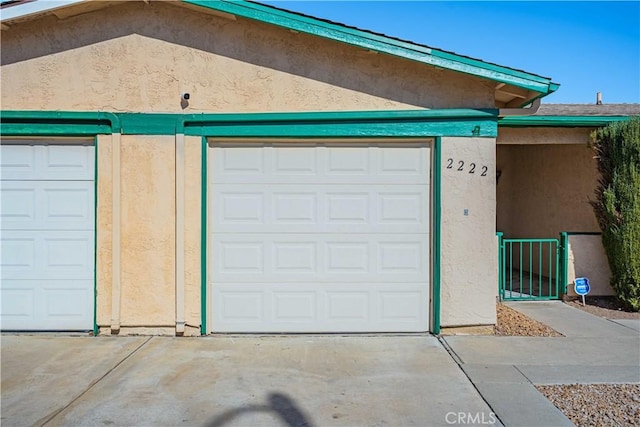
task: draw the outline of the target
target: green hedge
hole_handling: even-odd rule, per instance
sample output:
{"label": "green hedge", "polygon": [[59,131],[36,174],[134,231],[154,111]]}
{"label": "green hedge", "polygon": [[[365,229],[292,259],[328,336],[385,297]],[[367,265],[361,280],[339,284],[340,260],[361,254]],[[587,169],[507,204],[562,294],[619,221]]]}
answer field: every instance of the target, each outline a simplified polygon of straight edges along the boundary
{"label": "green hedge", "polygon": [[640,311],[640,116],[626,121],[613,123],[592,133],[592,142],[596,157],[600,174],[599,182],[596,191],[596,200],[592,202],[602,233],[602,239],[612,273],[611,284],[618,298],[629,308],[635,311]]}

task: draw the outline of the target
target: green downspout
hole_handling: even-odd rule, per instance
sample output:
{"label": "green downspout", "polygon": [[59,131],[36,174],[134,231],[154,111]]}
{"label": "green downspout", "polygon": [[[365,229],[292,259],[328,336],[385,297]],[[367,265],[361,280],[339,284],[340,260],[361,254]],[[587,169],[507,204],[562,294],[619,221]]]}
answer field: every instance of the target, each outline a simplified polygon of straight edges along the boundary
{"label": "green downspout", "polygon": [[97,190],[98,182],[98,137],[94,136],[94,149],[95,153],[94,158],[94,237],[94,267],[93,271],[94,287],[94,299],[93,328],[93,335],[97,337],[99,330],[97,323],[97,298],[98,294],[97,287],[97,237],[98,223],[97,219],[98,197],[98,188]]}
{"label": "green downspout", "polygon": [[434,139],[434,157],[433,186],[434,190],[433,215],[434,226],[433,227],[433,321],[433,333],[437,336],[440,332],[440,313],[441,297],[440,293],[441,285],[440,281],[441,279],[441,211],[441,174],[442,140],[439,136]]}

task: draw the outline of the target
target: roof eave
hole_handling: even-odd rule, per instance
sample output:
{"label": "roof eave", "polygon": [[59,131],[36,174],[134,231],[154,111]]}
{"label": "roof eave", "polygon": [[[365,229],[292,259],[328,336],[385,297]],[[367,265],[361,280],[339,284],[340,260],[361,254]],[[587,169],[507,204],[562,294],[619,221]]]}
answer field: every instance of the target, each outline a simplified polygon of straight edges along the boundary
{"label": "roof eave", "polygon": [[[229,0],[181,0],[182,3],[261,22],[359,47],[364,49],[396,56],[432,66],[466,74],[517,87],[530,91],[531,95],[522,100],[522,107],[536,99],[545,96],[557,90],[558,86],[548,78],[444,51],[325,21],[252,2]],[[60,0],[56,2],[30,2],[3,10],[1,22],[4,28],[16,20],[21,21],[27,18],[49,13],[64,8],[87,2],[87,0]]]}
{"label": "roof eave", "polygon": [[221,0],[181,0],[186,3],[274,25],[296,31],[345,43],[365,49],[409,59],[414,61],[511,85],[531,91],[537,94],[525,100],[523,105],[530,103],[533,99],[545,96],[555,91],[560,86],[547,78],[447,52],[386,37],[363,31],[334,24],[309,17],[303,16],[255,3]]}
{"label": "roof eave", "polygon": [[621,115],[615,116],[509,116],[498,119],[498,127],[598,127],[605,126],[612,122],[628,120],[631,116]]}

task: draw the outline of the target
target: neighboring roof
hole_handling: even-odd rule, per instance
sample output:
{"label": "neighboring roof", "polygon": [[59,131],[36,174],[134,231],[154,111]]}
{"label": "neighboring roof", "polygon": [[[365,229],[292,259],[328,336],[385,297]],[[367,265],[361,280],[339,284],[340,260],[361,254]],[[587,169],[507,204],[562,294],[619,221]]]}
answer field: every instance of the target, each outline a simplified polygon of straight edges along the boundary
{"label": "neighboring roof", "polygon": [[499,126],[504,127],[597,127],[604,126],[611,122],[626,120],[633,116],[640,116],[640,104],[542,104],[539,109],[534,115],[526,116],[507,116],[499,119]]}
{"label": "neighboring roof", "polygon": [[640,115],[640,104],[622,103],[624,104],[542,104],[535,116],[625,116]]}
{"label": "neighboring roof", "polygon": [[[523,107],[533,100],[547,95],[557,90],[559,86],[548,78],[524,71],[491,63],[420,44],[349,26],[262,4],[246,1],[216,0],[181,0],[182,4],[262,22],[348,44],[376,52],[385,53],[429,65],[475,76],[496,82],[495,89],[496,107]],[[77,0],[65,0],[58,2],[37,1],[5,7],[2,11],[1,21],[3,29],[8,29],[12,24],[47,14],[71,16],[64,9],[71,9],[81,4],[85,7],[102,3]]]}

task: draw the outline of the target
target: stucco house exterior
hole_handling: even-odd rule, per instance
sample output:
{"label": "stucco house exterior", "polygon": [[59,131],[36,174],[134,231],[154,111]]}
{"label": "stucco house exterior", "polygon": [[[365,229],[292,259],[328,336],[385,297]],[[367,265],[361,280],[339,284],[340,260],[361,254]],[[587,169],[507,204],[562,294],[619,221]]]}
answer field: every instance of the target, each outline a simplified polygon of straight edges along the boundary
{"label": "stucco house exterior", "polygon": [[[413,332],[492,328],[500,275],[498,230],[512,237],[535,237],[567,231],[593,233],[598,229],[583,203],[596,174],[585,144],[592,128],[639,113],[634,106],[584,111],[578,106],[540,106],[540,100],[560,87],[546,77],[379,34],[251,2],[185,0],[181,1],[18,3],[2,8],[1,68],[2,324],[3,330],[92,330],[96,334],[324,333]],[[571,235],[571,274],[579,274],[586,244],[598,249],[597,238]],[[539,160],[538,179],[525,169]],[[553,214],[531,209],[554,203]],[[539,185],[551,173],[558,179]],[[589,179],[577,179],[576,168]]]}

